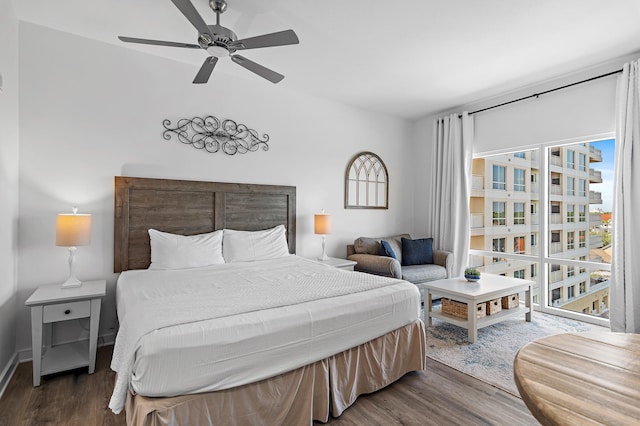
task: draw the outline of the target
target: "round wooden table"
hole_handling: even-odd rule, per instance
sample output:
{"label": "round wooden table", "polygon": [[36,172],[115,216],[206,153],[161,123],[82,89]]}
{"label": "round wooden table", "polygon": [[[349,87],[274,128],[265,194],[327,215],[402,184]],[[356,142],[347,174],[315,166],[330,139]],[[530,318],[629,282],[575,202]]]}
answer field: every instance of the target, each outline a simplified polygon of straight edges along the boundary
{"label": "round wooden table", "polygon": [[517,354],[514,361],[514,378],[522,398],[533,415],[544,425],[584,425],[593,424],[616,425],[640,425],[640,334],[597,332],[560,334],[539,339],[524,346]]}

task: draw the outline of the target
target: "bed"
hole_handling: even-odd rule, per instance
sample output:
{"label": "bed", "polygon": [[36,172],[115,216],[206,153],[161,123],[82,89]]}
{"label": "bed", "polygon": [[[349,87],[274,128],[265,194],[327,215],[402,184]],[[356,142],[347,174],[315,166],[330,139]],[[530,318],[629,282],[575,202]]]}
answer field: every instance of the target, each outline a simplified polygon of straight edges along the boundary
{"label": "bed", "polygon": [[[336,269],[295,255],[296,214],[295,207],[296,187],[121,177],[115,177],[115,223],[114,270],[121,273],[117,283],[116,299],[120,324],[111,367],[118,373],[110,405],[115,412],[125,409],[128,425],[184,424],[310,424],[340,415],[359,395],[379,390],[411,371],[424,369],[425,347],[424,326],[419,317],[420,301],[416,287],[404,281]],[[158,243],[150,229],[169,239],[224,238],[225,258],[216,264],[158,269]],[[259,248],[247,250],[246,241],[270,234],[269,252]],[[186,262],[198,257],[196,252],[184,258]],[[153,263],[150,241],[155,241]]]}

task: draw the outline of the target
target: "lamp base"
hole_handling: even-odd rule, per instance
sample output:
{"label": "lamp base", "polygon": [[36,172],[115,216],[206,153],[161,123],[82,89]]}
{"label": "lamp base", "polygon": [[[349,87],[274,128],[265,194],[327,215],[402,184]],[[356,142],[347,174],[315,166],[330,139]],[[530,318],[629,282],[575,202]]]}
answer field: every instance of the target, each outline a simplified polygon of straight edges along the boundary
{"label": "lamp base", "polygon": [[74,288],[82,286],[82,282],[74,276],[70,276],[61,286],[63,288]]}

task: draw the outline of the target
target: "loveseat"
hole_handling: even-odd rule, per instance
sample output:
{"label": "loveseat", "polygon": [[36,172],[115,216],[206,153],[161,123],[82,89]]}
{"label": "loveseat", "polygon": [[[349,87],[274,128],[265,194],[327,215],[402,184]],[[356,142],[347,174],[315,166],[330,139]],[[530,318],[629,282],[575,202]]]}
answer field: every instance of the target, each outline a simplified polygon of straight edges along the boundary
{"label": "loveseat", "polygon": [[[347,245],[347,258],[358,263],[353,268],[357,271],[402,279],[416,284],[439,279],[444,279],[452,276],[453,253],[442,250],[432,250],[432,238],[412,240],[409,234],[401,234],[393,236],[378,238],[361,237],[355,240],[353,245]],[[429,248],[432,253],[429,257]]]}

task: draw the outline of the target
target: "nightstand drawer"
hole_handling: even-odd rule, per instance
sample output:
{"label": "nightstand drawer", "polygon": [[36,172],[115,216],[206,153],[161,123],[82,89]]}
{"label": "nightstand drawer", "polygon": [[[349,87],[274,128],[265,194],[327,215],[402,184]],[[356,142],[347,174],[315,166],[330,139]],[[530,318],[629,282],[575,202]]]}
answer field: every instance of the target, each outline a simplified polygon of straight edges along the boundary
{"label": "nightstand drawer", "polygon": [[70,302],[43,306],[43,323],[47,323],[89,317],[91,312],[91,300],[84,300],[86,301]]}

